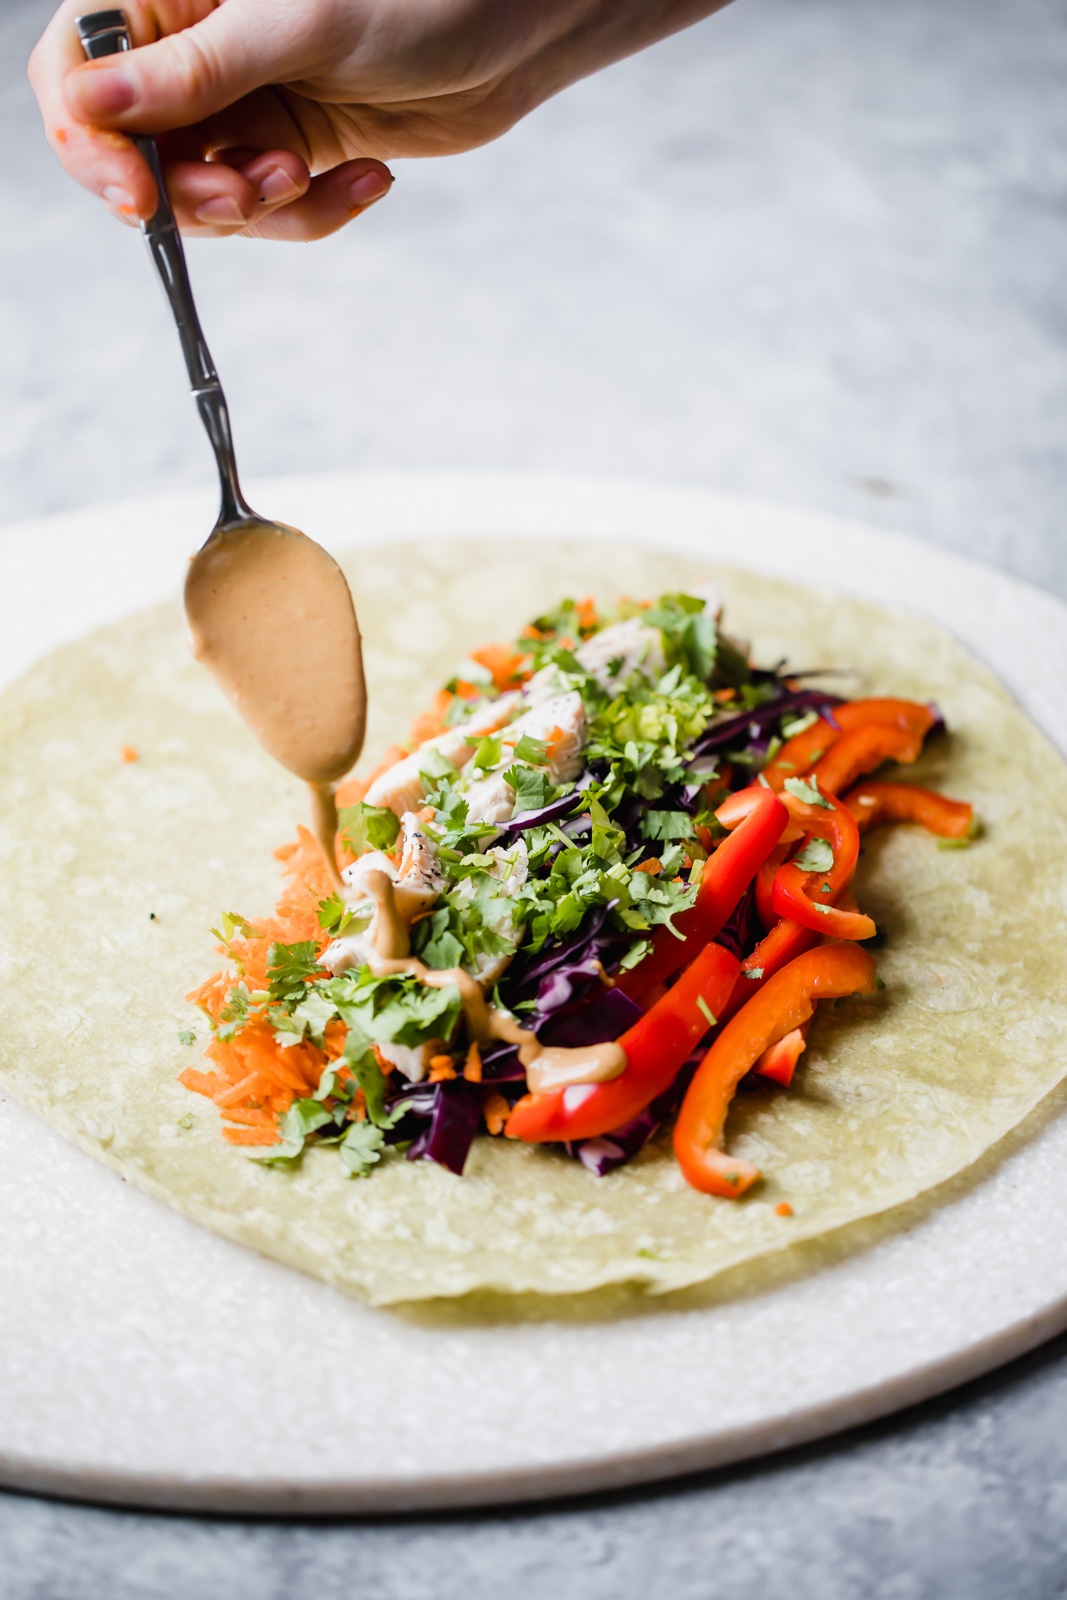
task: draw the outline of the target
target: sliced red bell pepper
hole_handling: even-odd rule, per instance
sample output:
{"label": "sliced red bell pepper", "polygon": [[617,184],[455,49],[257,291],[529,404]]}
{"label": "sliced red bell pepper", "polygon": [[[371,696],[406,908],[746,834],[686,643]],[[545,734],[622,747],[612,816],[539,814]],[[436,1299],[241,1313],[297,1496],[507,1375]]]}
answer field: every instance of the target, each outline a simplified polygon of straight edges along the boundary
{"label": "sliced red bell pepper", "polygon": [[756,898],[757,912],[764,930],[770,931],[780,919],[772,904],[774,883],[779,869],[789,852],[790,846],[787,842],[777,846],[759,869],[756,880]]}
{"label": "sliced red bell pepper", "polygon": [[937,719],[937,710],[928,704],[897,698],[884,697],[864,699],[843,703],[833,709],[834,719],[842,731],[846,732],[871,724],[894,726],[923,738]]}
{"label": "sliced red bell pepper", "polygon": [[810,781],[817,781],[820,791],[826,795],[835,795],[854,784],[857,779],[888,760],[909,763],[916,759],[922,747],[922,736],[909,730],[886,724],[866,724],[844,733],[815,765],[807,776]]}
{"label": "sliced red bell pepper", "polygon": [[[818,935],[810,929],[784,919],[779,919],[749,956],[742,961],[741,969],[732,994],[719,1018],[721,1023],[725,1023],[755,995],[778,970],[814,946],[818,941]],[[749,976],[756,971],[760,976]]]}
{"label": "sliced red bell pepper", "polygon": [[600,1136],[630,1121],[668,1087],[710,1026],[707,1013],[717,1018],[731,993],[741,966],[736,957],[713,943],[707,944],[674,985],[619,1040],[628,1064],[621,1075],[605,1083],[575,1085],[554,1093],[529,1094],[518,1101],[506,1125],[507,1136],[528,1142],[567,1141]]}
{"label": "sliced red bell pepper", "polygon": [[775,757],[763,768],[761,777],[774,792],[780,792],[788,778],[801,776],[828,751],[840,736],[842,728],[832,726],[828,720],[820,717],[806,728],[785,742]]}
{"label": "sliced red bell pepper", "polygon": [[752,1000],[724,1027],[702,1061],[684,1099],[674,1130],[674,1149],[687,1181],[702,1192],[736,1199],[761,1176],[752,1163],[727,1156],[721,1147],[727,1113],[739,1081],[768,1047],[811,1019],[817,1000],[875,990],[874,960],[854,944],[831,943],[805,953],[780,970]]}
{"label": "sliced red bell pepper", "polygon": [[787,778],[802,776],[832,748],[843,734],[870,725],[892,726],[911,733],[922,739],[936,720],[937,712],[929,705],[897,698],[870,698],[840,704],[832,709],[833,724],[826,718],[820,718],[785,743],[775,757],[763,770],[762,777],[775,792],[780,792]]}
{"label": "sliced red bell pepper", "polygon": [[973,807],[969,803],[955,800],[922,787],[881,781],[868,781],[853,788],[843,797],[843,803],[853,816],[860,831],[888,822],[914,823],[941,837],[960,839],[968,837],[974,829]]}
{"label": "sliced red bell pepper", "polygon": [[803,1024],[763,1051],[754,1064],[752,1071],[784,1087],[791,1085],[798,1061],[806,1046],[806,1036],[808,1024]]}
{"label": "sliced red bell pepper", "polygon": [[638,1002],[655,986],[689,963],[704,945],[718,935],[760,866],[779,840],[789,818],[785,806],[770,791],[761,787],[740,823],[705,861],[695,904],[674,919],[681,939],[665,928],[655,930],[651,950],[633,971],[620,975],[619,987]]}
{"label": "sliced red bell pepper", "polygon": [[822,838],[830,843],[833,853],[833,865],[825,872],[807,872],[791,860],[784,863],[776,874],[771,896],[771,906],[776,916],[792,921],[828,937],[848,939],[870,938],[876,931],[874,921],[859,912],[840,908],[835,903],[851,882],[859,856],[859,833],[852,815],[834,795],[826,794],[824,806],[810,806],[803,802],[795,802],[807,813],[804,825],[810,836]]}

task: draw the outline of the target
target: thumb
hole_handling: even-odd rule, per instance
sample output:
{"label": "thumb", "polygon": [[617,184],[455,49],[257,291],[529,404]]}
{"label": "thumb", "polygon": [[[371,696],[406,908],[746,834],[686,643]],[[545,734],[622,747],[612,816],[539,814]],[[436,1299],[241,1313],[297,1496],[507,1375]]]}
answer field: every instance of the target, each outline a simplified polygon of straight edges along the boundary
{"label": "thumb", "polygon": [[262,0],[251,6],[241,0],[229,0],[193,26],[126,53],[79,66],[66,78],[65,93],[70,112],[81,122],[146,133],[161,132],[193,124],[224,109],[247,94],[271,82],[299,79],[313,69],[315,62],[313,31],[301,6]]}

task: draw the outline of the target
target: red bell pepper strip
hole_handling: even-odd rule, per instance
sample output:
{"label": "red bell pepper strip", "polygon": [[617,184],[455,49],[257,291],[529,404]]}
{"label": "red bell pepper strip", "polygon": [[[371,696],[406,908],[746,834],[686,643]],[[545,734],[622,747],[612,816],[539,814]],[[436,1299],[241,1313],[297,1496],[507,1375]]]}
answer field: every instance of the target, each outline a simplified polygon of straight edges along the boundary
{"label": "red bell pepper strip", "polygon": [[801,776],[828,751],[840,736],[842,729],[833,727],[825,718],[820,718],[784,743],[776,756],[763,767],[761,778],[776,793],[781,791],[787,779]]}
{"label": "red bell pepper strip", "polygon": [[973,807],[967,802],[958,801],[918,786],[869,780],[853,788],[843,799],[843,803],[855,819],[860,832],[886,822],[903,822],[914,823],[941,837],[959,839],[966,838],[973,833],[974,825]]}
{"label": "red bell pepper strip", "polygon": [[834,795],[826,794],[827,807],[804,807],[809,813],[806,825],[811,835],[826,839],[833,849],[833,864],[827,872],[806,872],[793,861],[787,861],[778,869],[771,895],[771,906],[776,915],[833,938],[862,939],[871,937],[877,931],[874,922],[864,914],[838,907],[835,902],[848,886],[854,874],[859,852],[859,832],[852,814]]}
{"label": "red bell pepper strip", "polygon": [[870,725],[892,726],[911,733],[922,740],[936,719],[936,711],[928,705],[898,698],[872,698],[843,703],[833,708],[832,714],[836,727],[827,718],[820,718],[784,744],[776,756],[763,770],[762,777],[775,792],[780,792],[787,778],[802,776],[836,744],[842,734]]}
{"label": "red bell pepper strip", "polygon": [[784,1087],[790,1087],[800,1055],[805,1049],[808,1024],[803,1024],[763,1051],[754,1064],[752,1071]]}
{"label": "red bell pepper strip", "polygon": [[620,976],[619,988],[638,1001],[654,987],[692,960],[702,947],[719,933],[762,863],[780,838],[789,818],[785,806],[769,791],[761,788],[740,825],[718,846],[705,862],[695,904],[674,920],[681,939],[666,928],[658,928],[653,936],[652,948],[635,969]]}
{"label": "red bell pepper strip", "polygon": [[710,1026],[705,1008],[716,1018],[731,994],[741,966],[736,957],[712,942],[705,947],[669,991],[618,1039],[628,1062],[622,1074],[608,1082],[573,1086],[553,1093],[529,1094],[518,1101],[506,1124],[507,1136],[529,1142],[568,1141],[600,1136],[627,1123],[668,1087]]}
{"label": "red bell pepper strip", "polygon": [[778,870],[785,860],[790,848],[789,844],[784,843],[776,847],[758,871],[756,881],[756,900],[757,912],[764,929],[770,931],[780,919],[772,904],[773,889]]}
{"label": "red bell pepper strip", "polygon": [[766,1049],[811,1019],[817,1000],[875,990],[873,958],[853,944],[832,943],[807,952],[779,971],[721,1031],[701,1063],[685,1097],[674,1131],[674,1149],[687,1181],[702,1192],[736,1199],[761,1176],[754,1164],[727,1156],[721,1147],[727,1113],[739,1081]]}
{"label": "red bell pepper strip", "polygon": [[893,726],[923,738],[937,719],[936,710],[930,705],[899,698],[872,698],[843,703],[833,709],[833,718],[844,733],[871,724]]}
{"label": "red bell pepper strip", "polygon": [[854,784],[857,779],[888,760],[910,763],[916,759],[922,747],[922,736],[911,731],[889,725],[867,724],[842,734],[827,753],[816,763],[807,776],[809,781],[815,781],[824,795],[835,795]]}
{"label": "red bell pepper strip", "polygon": [[[748,957],[742,961],[741,969],[733,991],[723,1011],[718,1013],[720,1023],[725,1023],[762,988],[772,975],[798,956],[813,948],[818,941],[818,935],[810,929],[781,918],[771,929]],[[760,977],[749,976],[754,972],[759,972]]]}

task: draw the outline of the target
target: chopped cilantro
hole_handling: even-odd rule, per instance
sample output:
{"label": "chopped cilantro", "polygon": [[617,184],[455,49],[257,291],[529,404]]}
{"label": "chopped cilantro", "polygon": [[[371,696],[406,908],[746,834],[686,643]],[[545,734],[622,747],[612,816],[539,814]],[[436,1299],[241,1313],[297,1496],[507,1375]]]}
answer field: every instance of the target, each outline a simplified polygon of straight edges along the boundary
{"label": "chopped cilantro", "polygon": [[184,1030],[179,1032],[178,1037],[179,1043],[184,1046],[192,1046],[196,1041],[196,1033],[191,1030]]}
{"label": "chopped cilantro", "polygon": [[448,759],[439,749],[429,746],[418,751],[420,776],[434,780],[455,778],[458,770],[453,762]]}
{"label": "chopped cilantro", "polygon": [[360,919],[343,902],[338,894],[334,893],[319,903],[317,909],[318,921],[323,930],[333,938],[338,938],[347,932]]}
{"label": "chopped cilantro", "polygon": [[271,1001],[303,1000],[306,990],[306,981],[322,974],[317,961],[317,947],[313,940],[291,944],[271,943],[267,953],[267,968],[268,990]]}
{"label": "chopped cilantro", "polygon": [[831,801],[821,794],[816,777],[809,781],[802,778],[786,778],[783,786],[788,792],[805,803],[832,810],[833,806]]}
{"label": "chopped cilantro", "polygon": [[626,971],[631,970],[641,962],[651,949],[651,939],[640,939],[633,944],[623,957],[620,963],[620,970]]}
{"label": "chopped cilantro", "polygon": [[547,802],[550,788],[546,772],[528,766],[512,765],[504,774],[504,778],[516,794],[514,810],[517,815],[541,809]]}
{"label": "chopped cilantro", "polygon": [[263,1164],[272,1165],[278,1162],[290,1162],[299,1157],[303,1150],[308,1135],[332,1120],[332,1113],[321,1103],[309,1098],[294,1101],[278,1120],[278,1127],[281,1138],[281,1143],[250,1151],[251,1158]]}
{"label": "chopped cilantro", "polygon": [[395,843],[400,831],[400,820],[390,808],[376,807],[361,802],[354,806],[339,808],[339,829],[342,842],[357,855],[369,849],[389,851]]}
{"label": "chopped cilantro", "polygon": [[211,929],[215,937],[223,944],[228,946],[238,934],[243,939],[251,939],[259,936],[259,931],[238,914],[231,912],[226,912],[223,917],[221,929]]}
{"label": "chopped cilantro", "polygon": [[966,836],[959,838],[943,838],[938,841],[938,848],[942,850],[963,849],[967,848],[982,834],[982,825],[979,817],[973,816]]}
{"label": "chopped cilantro", "polygon": [[474,768],[479,771],[485,771],[493,768],[498,765],[501,759],[503,750],[503,742],[499,734],[482,737],[478,741],[472,761]]}
{"label": "chopped cilantro", "polygon": [[514,748],[514,754],[517,759],[535,766],[545,764],[547,760],[547,748],[544,742],[532,738],[524,733],[517,742]]}
{"label": "chopped cilantro", "polygon": [[792,858],[794,865],[804,872],[827,872],[832,868],[834,861],[833,849],[827,840],[812,837],[801,851]]}
{"label": "chopped cilantro", "polygon": [[338,1146],[342,1168],[349,1177],[366,1177],[380,1160],[385,1144],[384,1135],[380,1127],[368,1120],[351,1124]]}
{"label": "chopped cilantro", "polygon": [[650,840],[686,840],[694,837],[694,820],[687,812],[650,809],[643,814],[640,825],[642,836]]}

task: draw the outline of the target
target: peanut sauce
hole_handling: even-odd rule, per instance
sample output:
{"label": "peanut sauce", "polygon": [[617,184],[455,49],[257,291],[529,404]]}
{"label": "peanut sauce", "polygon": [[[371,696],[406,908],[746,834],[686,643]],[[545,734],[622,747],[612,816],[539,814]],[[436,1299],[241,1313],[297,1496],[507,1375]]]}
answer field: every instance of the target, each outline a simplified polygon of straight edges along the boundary
{"label": "peanut sauce", "polygon": [[432,969],[410,954],[410,932],[397,907],[393,882],[385,871],[367,872],[364,883],[376,907],[373,929],[374,955],[368,966],[376,976],[411,975],[429,987],[442,988],[454,984],[459,990],[468,1036],[480,1045],[496,1040],[516,1044],[519,1060],[526,1070],[527,1084],[532,1093],[553,1093],[573,1085],[610,1081],[622,1074],[628,1064],[625,1052],[616,1041],[574,1048],[541,1046],[535,1032],[524,1028],[508,1012],[487,1002],[478,981],[462,968]]}
{"label": "peanut sauce", "polygon": [[359,629],[347,581],[332,556],[297,530],[268,522],[217,531],[192,561],[185,585],[185,604],[194,655],[207,667],[263,748],[311,787],[314,831],[321,844],[335,885],[341,887],[335,853],[337,818],[333,787],[353,766],[362,749],[366,719],[366,694]]}

